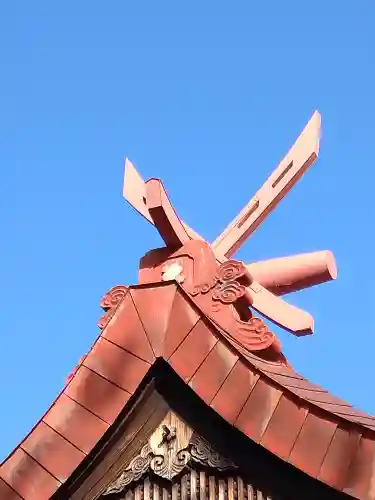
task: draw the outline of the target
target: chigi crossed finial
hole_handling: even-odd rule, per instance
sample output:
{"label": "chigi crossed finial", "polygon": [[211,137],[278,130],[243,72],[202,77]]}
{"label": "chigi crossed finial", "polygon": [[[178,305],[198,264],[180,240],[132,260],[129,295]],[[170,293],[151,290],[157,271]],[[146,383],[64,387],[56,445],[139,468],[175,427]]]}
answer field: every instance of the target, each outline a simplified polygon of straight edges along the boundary
{"label": "chigi crossed finial", "polygon": [[282,295],[336,278],[335,260],[330,252],[319,252],[248,264],[234,259],[234,254],[316,159],[319,145],[320,117],[315,113],[296,143],[264,185],[223,233],[211,245],[178,218],[159,179],[143,181],[131,163],[126,161],[124,197],[157,228],[165,243],[164,247],[149,251],[140,261],[139,285],[116,285],[102,298],[101,305],[105,312],[99,322],[100,334],[68,380],[63,390],[37,424],[0,467],[0,498],[28,500],[102,498],[194,500],[199,497],[240,500],[255,498],[374,499],[375,418],[355,408],[307,380],[293,369],[283,352],[279,341],[261,315],[297,335],[312,333],[313,321],[309,314],[287,303]]}
{"label": "chigi crossed finial", "polygon": [[[251,200],[221,234],[210,245],[199,235],[179,219],[160,180],[152,178],[144,182],[131,162],[127,158],[125,162],[124,196],[135,209],[157,228],[166,245],[165,249],[159,249],[157,255],[153,251],[141,263],[140,282],[158,279],[154,270],[164,263],[160,280],[171,278],[184,283],[189,280],[189,268],[178,257],[184,253],[181,249],[190,247],[190,254],[197,252],[199,241],[202,260],[209,247],[217,265],[224,265],[276,207],[281,200],[292,188],[318,157],[321,119],[316,111],[291,149],[272,174]],[[330,251],[322,251],[248,264],[244,267],[247,275],[246,282],[239,285],[244,287],[236,290],[244,302],[276,324],[297,335],[311,334],[313,330],[313,319],[310,314],[288,303],[279,296],[316,285],[336,278],[337,274],[334,257]],[[209,260],[206,256],[205,262],[195,263],[194,274],[205,266],[204,272],[208,274]],[[197,242],[192,252],[192,242]],[[199,253],[193,257],[199,260]]]}

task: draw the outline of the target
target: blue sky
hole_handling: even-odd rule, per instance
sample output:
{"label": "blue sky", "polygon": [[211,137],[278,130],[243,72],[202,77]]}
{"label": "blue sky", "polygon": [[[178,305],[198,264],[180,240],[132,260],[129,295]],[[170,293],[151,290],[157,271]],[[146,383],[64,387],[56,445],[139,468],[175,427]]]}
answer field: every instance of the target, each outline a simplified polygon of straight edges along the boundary
{"label": "blue sky", "polygon": [[0,136],[1,200],[0,295],[2,332],[0,373],[1,427],[0,459],[6,456],[53,401],[70,371],[96,338],[100,298],[112,285],[136,283],[139,257],[162,242],[155,230],[133,211],[121,197],[124,156],[130,157],[145,177],[162,177],[180,217],[209,240],[213,240],[262,184],[292,144],[316,108],[323,114],[323,136],[319,160],[237,255],[248,262],[260,259],[329,248],[334,251],[339,267],[338,281],[290,296],[288,300],[314,314],[317,332],[311,337],[298,339],[279,331],[288,360],[304,375],[367,411],[375,413],[373,393],[373,354],[375,349],[374,234],[374,90],[375,4],[371,1],[341,2],[334,0],[268,2],[172,1],[20,1],[4,2],[0,10]]}

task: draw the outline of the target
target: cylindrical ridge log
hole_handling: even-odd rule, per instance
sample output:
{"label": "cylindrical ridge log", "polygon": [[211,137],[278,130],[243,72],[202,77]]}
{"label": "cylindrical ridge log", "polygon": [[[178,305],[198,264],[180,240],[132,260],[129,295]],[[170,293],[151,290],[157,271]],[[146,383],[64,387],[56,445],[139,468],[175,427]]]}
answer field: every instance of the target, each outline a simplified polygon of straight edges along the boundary
{"label": "cylindrical ridge log", "polygon": [[282,295],[297,291],[336,279],[337,275],[337,269],[334,256],[329,250],[321,251],[274,259],[250,264],[246,266],[253,278],[263,286],[276,295]]}

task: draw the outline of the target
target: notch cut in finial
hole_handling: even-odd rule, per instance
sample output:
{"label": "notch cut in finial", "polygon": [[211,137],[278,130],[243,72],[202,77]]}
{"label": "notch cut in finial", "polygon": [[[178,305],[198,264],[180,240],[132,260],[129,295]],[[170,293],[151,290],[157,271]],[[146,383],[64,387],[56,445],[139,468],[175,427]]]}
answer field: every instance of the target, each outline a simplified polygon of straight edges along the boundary
{"label": "notch cut in finial", "polygon": [[217,238],[212,245],[216,253],[230,259],[247,239],[259,226],[317,159],[319,151],[321,128],[321,115],[316,111],[293,146],[269,178],[245,207],[241,211],[238,215]]}

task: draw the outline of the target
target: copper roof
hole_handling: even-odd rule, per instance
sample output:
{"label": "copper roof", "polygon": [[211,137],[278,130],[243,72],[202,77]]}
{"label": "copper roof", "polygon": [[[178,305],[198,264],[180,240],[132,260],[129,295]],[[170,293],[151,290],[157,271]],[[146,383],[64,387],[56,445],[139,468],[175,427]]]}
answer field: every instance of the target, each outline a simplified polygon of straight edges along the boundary
{"label": "copper roof", "polygon": [[106,312],[99,322],[102,333],[69,379],[63,391],[32,431],[0,467],[0,499],[46,500],[64,484],[108,430],[122,411],[127,411],[127,403],[156,362],[162,360],[210,407],[245,436],[314,479],[361,500],[374,499],[375,418],[355,409],[295,372],[284,356],[280,343],[263,320],[252,315],[254,310],[296,335],[312,334],[314,323],[310,314],[284,301],[281,295],[336,278],[336,266],[331,252],[320,252],[248,265],[230,259],[243,242],[259,225],[317,158],[319,148],[320,116],[316,112],[295,144],[271,176],[223,233],[210,245],[178,218],[159,179],[143,181],[128,160],[123,195],[147,220],[156,226],[167,247],[149,252],[141,261],[140,285],[129,287],[117,286],[104,297],[101,305]]}
{"label": "copper roof", "polygon": [[218,331],[194,305],[178,284],[167,282],[153,286],[117,287],[104,298],[107,304],[112,304],[101,323],[104,328],[88,354],[84,357],[62,392],[33,430],[3,463],[0,469],[0,497],[7,500],[14,499],[35,500],[48,499],[71,474],[90,452],[114,421],[157,358],[164,358],[178,375],[188,384],[203,401],[249,438],[318,480],[360,499],[372,498],[373,462],[375,455],[375,418],[359,411],[306,380],[289,367],[277,362],[266,361],[255,355],[239,351]]}

